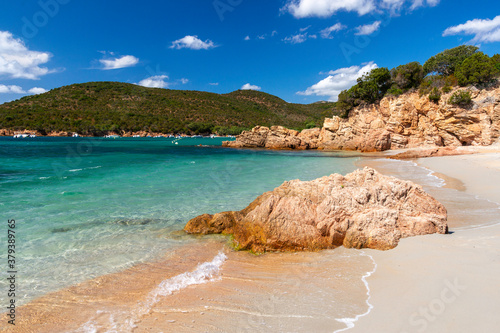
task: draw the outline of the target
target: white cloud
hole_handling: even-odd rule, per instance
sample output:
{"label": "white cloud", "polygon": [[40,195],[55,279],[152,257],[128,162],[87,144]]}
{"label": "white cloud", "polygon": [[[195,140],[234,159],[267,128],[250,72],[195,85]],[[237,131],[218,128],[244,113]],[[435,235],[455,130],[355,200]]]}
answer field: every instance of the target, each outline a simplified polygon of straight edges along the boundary
{"label": "white cloud", "polygon": [[51,72],[48,68],[39,66],[49,62],[52,55],[47,52],[30,51],[21,40],[13,37],[12,33],[5,31],[0,31],[0,76],[5,76],[9,78],[19,78],[35,80]]}
{"label": "white cloud", "polygon": [[43,93],[47,92],[47,90],[43,88],[38,87],[34,87],[27,91],[31,94],[35,94],[35,95],[39,94],[43,94]]}
{"label": "white cloud", "polygon": [[250,36],[246,36],[244,39],[245,41],[249,41],[251,39]]}
{"label": "white cloud", "polygon": [[283,8],[285,10],[292,14],[295,18],[318,17],[329,17],[339,11],[352,11],[356,12],[360,15],[364,15],[376,9],[374,0],[289,0]]}
{"label": "white cloud", "polygon": [[187,84],[189,81],[189,79],[183,78],[180,79],[180,80],[182,84]]}
{"label": "white cloud", "polygon": [[215,83],[209,83],[209,85],[213,86],[217,86],[220,84],[217,82]]}
{"label": "white cloud", "polygon": [[169,79],[167,75],[156,75],[158,76],[154,76],[144,79],[137,84],[144,87],[155,88],[167,88],[169,84],[169,83],[165,81],[165,80]]}
{"label": "white cloud", "polygon": [[474,35],[472,42],[500,42],[500,15],[492,19],[478,19],[470,20],[463,24],[458,25],[447,28],[443,33],[443,36],[455,35],[459,34],[470,35]]}
{"label": "white cloud", "polygon": [[377,31],[380,27],[381,23],[381,21],[376,21],[371,24],[364,25],[356,27],[357,33],[356,31],[355,35],[370,35]]}
{"label": "white cloud", "polygon": [[308,37],[308,34],[306,33],[302,34],[299,34],[290,36],[283,39],[284,42],[294,44],[298,44],[302,43],[306,41]]}
{"label": "white cloud", "polygon": [[249,83],[246,84],[241,87],[241,90],[256,90],[258,91],[262,89],[262,88],[256,85],[253,85]]}
{"label": "white cloud", "polygon": [[297,33],[296,35],[289,36],[284,38],[283,41],[286,43],[295,44],[299,44],[304,42],[308,39],[316,39],[318,35],[312,34],[310,34],[306,31],[310,28],[309,27],[300,29],[301,33]]}
{"label": "white cloud", "polygon": [[337,69],[329,72],[329,76],[316,84],[310,87],[305,91],[296,93],[300,95],[305,95],[328,96],[331,101],[337,101],[339,93],[343,90],[348,89],[357,83],[357,79],[365,74],[378,67],[373,61],[361,66],[353,66],[346,68]]}
{"label": "white cloud", "polygon": [[0,93],[13,94],[27,94],[25,93],[34,94],[41,94],[47,92],[47,90],[43,88],[35,87],[28,90],[28,92],[24,91],[20,86],[14,85],[6,85],[0,84]]}
{"label": "white cloud", "polygon": [[330,17],[340,11],[355,12],[362,16],[372,12],[383,10],[388,10],[393,14],[398,12],[407,2],[410,6],[410,10],[413,10],[419,7],[428,6],[433,7],[439,4],[440,0],[288,0],[282,10],[291,13],[295,18],[320,17]]}
{"label": "white cloud", "polygon": [[99,60],[100,63],[104,65],[104,70],[111,70],[123,68],[132,67],[136,65],[139,61],[139,59],[131,55],[127,55],[125,56],[124,56],[112,59],[103,59]]}
{"label": "white cloud", "polygon": [[198,36],[192,36],[188,35],[178,40],[174,41],[170,47],[170,48],[175,49],[181,49],[186,48],[194,50],[200,50],[202,49],[207,50],[213,48],[217,47],[216,46],[213,41],[209,40],[203,41],[198,38]]}
{"label": "white cloud", "polygon": [[0,93],[20,94],[24,94],[25,92],[20,86],[14,85],[8,85],[10,86],[0,84]]}
{"label": "white cloud", "polygon": [[332,33],[346,28],[347,27],[341,24],[342,23],[338,23],[330,27],[324,29],[320,31],[321,37],[325,39],[333,39],[333,36],[331,36]]}
{"label": "white cloud", "polygon": [[432,7],[436,6],[439,4],[440,0],[413,0],[412,3],[412,7],[411,5],[410,10],[416,9],[416,8],[425,6],[426,5]]}

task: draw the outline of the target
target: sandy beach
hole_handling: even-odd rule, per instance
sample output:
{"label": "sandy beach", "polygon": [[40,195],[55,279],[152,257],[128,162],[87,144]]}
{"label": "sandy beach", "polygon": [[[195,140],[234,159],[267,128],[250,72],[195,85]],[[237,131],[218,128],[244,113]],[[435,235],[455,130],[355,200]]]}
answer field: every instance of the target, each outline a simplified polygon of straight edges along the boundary
{"label": "sandy beach", "polygon": [[[367,279],[371,290],[370,302],[373,306],[371,313],[358,321],[351,332],[489,332],[498,331],[500,324],[498,313],[500,309],[500,224],[472,228],[462,227],[453,227],[455,222],[449,207],[450,217],[451,235],[431,235],[402,240],[397,248],[386,252],[367,250],[378,265],[377,271]],[[497,187],[500,182],[500,153],[486,153],[477,155],[438,157],[417,160],[419,165],[448,177],[448,186],[457,188],[475,196],[495,202],[500,204],[500,192]],[[434,194],[438,200],[446,199]],[[468,221],[475,225],[477,221]]]}

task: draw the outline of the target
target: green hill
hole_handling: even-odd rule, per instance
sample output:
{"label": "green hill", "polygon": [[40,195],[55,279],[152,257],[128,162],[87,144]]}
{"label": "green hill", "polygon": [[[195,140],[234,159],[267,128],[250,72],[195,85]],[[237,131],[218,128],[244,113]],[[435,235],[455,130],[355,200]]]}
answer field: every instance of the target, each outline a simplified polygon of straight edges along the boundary
{"label": "green hill", "polygon": [[147,88],[131,84],[112,82],[89,82],[91,83],[76,84],[55,89],[41,95],[27,96],[15,101],[0,105],[0,129],[25,130],[37,130],[43,133],[55,131],[69,131],[87,135],[101,135],[111,131],[173,133],[202,133],[237,134],[243,130],[259,125],[267,126],[280,125],[290,128],[301,129],[307,127],[320,126],[325,116],[331,116],[334,103],[317,103],[306,105],[288,103],[278,97],[257,91],[237,91],[227,94],[218,94],[196,91],[187,91]]}

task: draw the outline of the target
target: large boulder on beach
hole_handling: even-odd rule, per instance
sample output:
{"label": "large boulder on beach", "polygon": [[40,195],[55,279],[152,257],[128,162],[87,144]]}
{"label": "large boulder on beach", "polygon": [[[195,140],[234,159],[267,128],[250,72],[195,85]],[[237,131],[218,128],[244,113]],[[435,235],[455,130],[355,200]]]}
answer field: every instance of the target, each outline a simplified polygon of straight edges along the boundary
{"label": "large boulder on beach", "polygon": [[401,238],[436,233],[444,234],[448,232],[446,208],[416,184],[383,175],[368,167],[344,176],[336,174],[310,181],[291,180],[286,182],[272,191],[264,193],[242,211],[218,213],[214,215],[204,214],[189,221],[183,230],[192,234],[232,234],[236,249],[249,250],[257,252],[274,251],[317,250],[337,247],[342,245],[351,248],[370,248],[384,250],[395,248]]}

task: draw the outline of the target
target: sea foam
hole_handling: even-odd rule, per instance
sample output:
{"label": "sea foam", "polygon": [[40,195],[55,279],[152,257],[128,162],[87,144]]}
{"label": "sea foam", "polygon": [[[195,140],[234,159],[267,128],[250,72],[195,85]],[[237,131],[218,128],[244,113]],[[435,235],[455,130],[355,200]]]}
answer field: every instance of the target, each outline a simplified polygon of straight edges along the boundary
{"label": "sea foam", "polygon": [[374,265],[373,270],[366,273],[362,278],[362,280],[367,290],[367,294],[368,298],[367,297],[366,303],[368,306],[368,310],[364,313],[357,315],[352,318],[345,318],[335,319],[339,322],[346,324],[347,327],[333,332],[336,333],[346,331],[354,327],[356,322],[361,318],[369,314],[374,307],[370,302],[371,296],[371,291],[367,279],[369,277],[376,272],[378,266],[372,256],[369,255],[363,252],[362,255],[367,256],[371,259]]}
{"label": "sea foam", "polygon": [[98,325],[94,317],[87,322],[75,332],[95,332],[99,331],[108,332],[130,332],[137,327],[137,323],[140,322],[141,318],[149,313],[155,304],[161,300],[161,297],[167,296],[193,285],[197,285],[220,280],[220,269],[228,257],[223,252],[219,252],[212,261],[199,264],[193,272],[186,272],[163,281],[153,290],[149,293],[145,301],[138,303],[136,307],[130,310],[129,318],[122,322],[118,323],[113,313],[102,311],[97,312],[98,317],[104,314],[109,314],[109,325],[111,326],[106,329]]}

